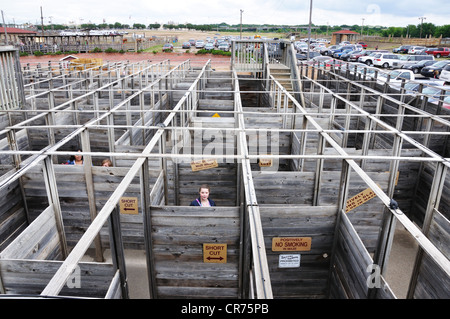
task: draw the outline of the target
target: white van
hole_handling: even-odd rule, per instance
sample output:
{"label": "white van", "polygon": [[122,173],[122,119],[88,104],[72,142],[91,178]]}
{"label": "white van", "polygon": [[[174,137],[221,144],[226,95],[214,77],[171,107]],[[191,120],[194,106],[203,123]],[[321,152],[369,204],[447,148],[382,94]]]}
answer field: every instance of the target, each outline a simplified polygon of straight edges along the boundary
{"label": "white van", "polygon": [[393,67],[393,63],[396,61],[398,61],[400,57],[399,56],[398,54],[386,53],[379,53],[373,57],[373,64],[376,66],[380,66],[384,68],[386,68]]}

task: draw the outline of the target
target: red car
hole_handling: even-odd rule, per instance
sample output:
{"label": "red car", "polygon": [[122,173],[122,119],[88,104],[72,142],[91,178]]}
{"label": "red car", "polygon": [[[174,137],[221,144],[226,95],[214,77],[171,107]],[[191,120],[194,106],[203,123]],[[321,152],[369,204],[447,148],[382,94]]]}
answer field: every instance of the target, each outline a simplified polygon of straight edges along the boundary
{"label": "red car", "polygon": [[365,49],[369,46],[366,44],[367,43],[361,42],[356,43],[360,45]]}
{"label": "red car", "polygon": [[450,53],[450,49],[448,48],[441,47],[439,48],[433,48],[425,51],[426,53],[427,54],[432,55],[437,58],[443,57],[446,56],[448,57]]}
{"label": "red car", "polygon": [[348,61],[353,62],[357,62],[359,58],[359,57],[367,55],[365,52],[366,51],[360,51],[360,52],[352,54],[348,57]]}

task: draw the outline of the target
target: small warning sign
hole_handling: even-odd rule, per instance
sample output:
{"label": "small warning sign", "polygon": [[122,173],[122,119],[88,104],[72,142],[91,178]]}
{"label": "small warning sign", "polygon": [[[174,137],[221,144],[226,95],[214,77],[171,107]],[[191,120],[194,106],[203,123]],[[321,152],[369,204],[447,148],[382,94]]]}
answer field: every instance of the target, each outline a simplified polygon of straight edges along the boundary
{"label": "small warning sign", "polygon": [[371,188],[368,188],[363,191],[359,193],[351,198],[347,200],[346,207],[346,213],[352,210],[368,201],[373,198],[377,196],[376,195]]}
{"label": "small warning sign", "polygon": [[213,159],[201,159],[203,160],[194,161],[190,162],[192,171],[197,171],[204,170],[212,168],[218,167],[218,165],[217,160]]}
{"label": "small warning sign", "polygon": [[310,251],[311,249],[311,237],[275,237],[277,238],[272,238],[272,251]]}
{"label": "small warning sign", "polygon": [[300,254],[280,254],[279,257],[279,268],[299,268],[300,266]]}
{"label": "small warning sign", "polygon": [[259,161],[259,166],[262,167],[272,167],[272,159],[268,158],[260,158]]}
{"label": "small warning sign", "polygon": [[120,213],[123,214],[138,214],[138,198],[136,197],[121,197],[120,200],[119,204],[120,208]]}
{"label": "small warning sign", "polygon": [[216,118],[220,118],[220,115],[217,113],[215,113],[212,117]]}
{"label": "small warning sign", "polygon": [[203,246],[203,259],[204,263],[227,263],[227,244],[212,244],[204,243]]}

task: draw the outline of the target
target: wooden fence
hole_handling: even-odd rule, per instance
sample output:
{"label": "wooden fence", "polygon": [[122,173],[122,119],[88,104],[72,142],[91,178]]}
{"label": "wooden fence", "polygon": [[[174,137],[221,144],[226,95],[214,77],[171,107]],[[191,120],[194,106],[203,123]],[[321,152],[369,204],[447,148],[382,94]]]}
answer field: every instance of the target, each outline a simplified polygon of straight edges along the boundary
{"label": "wooden fence", "polygon": [[[240,207],[205,207],[201,208],[190,206],[152,206],[145,217],[146,223],[146,237],[149,241],[147,251],[150,279],[149,284],[153,292],[153,298],[239,298],[241,283],[240,264],[242,260],[241,235],[241,221]],[[219,255],[210,255],[204,244],[208,244],[222,248]],[[209,257],[213,259],[205,259]]]}

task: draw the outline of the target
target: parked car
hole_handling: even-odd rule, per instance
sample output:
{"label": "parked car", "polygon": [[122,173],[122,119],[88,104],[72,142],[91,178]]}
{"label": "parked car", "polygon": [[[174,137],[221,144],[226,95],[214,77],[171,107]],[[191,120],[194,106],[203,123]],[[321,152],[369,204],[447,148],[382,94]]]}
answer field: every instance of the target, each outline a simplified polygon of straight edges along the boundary
{"label": "parked car", "polygon": [[408,53],[408,51],[411,46],[409,45],[403,45],[398,48],[392,49],[393,53],[404,53],[402,54]]}
{"label": "parked car", "polygon": [[428,97],[428,102],[436,104],[442,99],[444,100],[444,103],[449,96],[450,98],[450,87],[448,86],[429,86],[425,88],[424,88],[422,92],[422,93]]}
{"label": "parked car", "polygon": [[169,52],[173,51],[174,47],[173,44],[169,43],[167,43],[163,45],[162,51],[165,52]]}
{"label": "parked car", "polygon": [[450,49],[448,48],[441,47],[439,48],[435,48],[427,49],[425,52],[430,55],[432,55],[437,58],[444,57],[448,57],[450,54]]}
{"label": "parked car", "polygon": [[407,53],[411,55],[414,54],[415,54],[419,51],[426,49],[425,47],[421,46],[412,46],[408,51]]}
{"label": "parked car", "polygon": [[323,38],[320,38],[316,40],[316,42],[320,42],[329,44],[330,42],[331,41]]}
{"label": "parked car", "polygon": [[425,88],[429,86],[437,86],[442,85],[442,81],[439,81],[435,79],[430,79],[428,80],[419,80],[411,81],[407,83],[405,83],[404,89],[409,93],[413,93],[418,92],[421,85]]}
{"label": "parked car", "polygon": [[397,54],[387,53],[377,53],[373,58],[373,65],[376,66],[380,66],[384,68],[389,68],[393,66],[395,60],[396,61],[401,57]]}
{"label": "parked car", "polygon": [[182,47],[182,49],[190,49],[191,45],[190,42],[183,42]]}
{"label": "parked car", "polygon": [[214,46],[212,42],[209,42],[205,44],[204,49],[207,50],[213,50],[214,48]]}
{"label": "parked car", "polygon": [[218,49],[219,50],[225,51],[229,51],[230,50],[230,46],[227,42],[223,42],[219,44]]}
{"label": "parked car", "polygon": [[347,50],[339,51],[335,52],[333,55],[334,58],[341,59],[341,56],[345,54],[347,54],[353,51],[352,49],[345,49]]}
{"label": "parked car", "polygon": [[[307,60],[307,53],[297,53],[296,55],[296,59],[302,61]],[[317,52],[311,51],[310,52],[309,56],[310,58],[311,59],[317,57],[317,56],[321,56],[321,54]]]}
{"label": "parked car", "polygon": [[404,80],[415,80],[415,76],[413,72],[409,70],[394,70],[390,72],[386,74],[387,73],[382,73],[378,76],[377,80],[379,84],[382,84],[386,82],[389,75],[389,83],[390,85],[399,86],[400,83]]}
{"label": "parked car", "polygon": [[360,53],[363,51],[359,50],[352,50],[354,51],[345,52],[345,50],[343,54],[341,54],[340,59],[344,61],[349,61],[349,59],[351,55],[355,55]]}
{"label": "parked car", "polygon": [[419,61],[422,60],[434,60],[434,57],[430,55],[406,55],[408,56],[400,55],[398,61],[394,61],[393,66],[395,68],[400,68],[404,65],[410,64],[414,64]]}
{"label": "parked car", "polygon": [[295,47],[297,51],[297,52],[301,53],[302,52],[306,52],[308,49],[308,44],[305,42],[298,42],[295,46]]}
{"label": "parked car", "polygon": [[399,55],[398,54],[384,53],[377,53],[373,58],[373,64],[376,66],[380,66],[384,68],[388,68],[393,66],[394,61],[396,61],[399,59]]}
{"label": "parked car", "polygon": [[417,62],[416,62],[413,64],[405,64],[401,66],[401,68],[410,70],[416,74],[420,74],[423,67],[429,66],[437,62],[436,60],[422,60]]}
{"label": "parked car", "polygon": [[366,51],[364,50],[360,51],[355,51],[355,53],[351,53],[348,58],[347,61],[352,62],[357,62],[359,58],[366,55]]}
{"label": "parked car", "polygon": [[308,61],[301,61],[301,64],[312,65],[317,65],[320,67],[330,67],[334,65],[335,67],[339,67],[337,66],[342,65],[342,62],[338,60],[333,59],[332,57],[326,56],[319,56],[314,58],[313,58]]}
{"label": "parked car", "polygon": [[388,53],[388,51],[386,50],[376,50],[364,56],[362,56],[358,58],[358,62],[363,63],[370,66],[374,64],[373,63],[374,56],[380,53]]}
{"label": "parked car", "polygon": [[341,52],[345,50],[354,50],[356,49],[354,45],[346,45],[344,46],[340,46],[337,48],[333,50],[332,49],[330,53],[327,54],[330,56],[334,56],[335,53]]}
{"label": "parked car", "polygon": [[340,46],[338,45],[333,45],[328,47],[322,48],[321,48],[319,52],[323,55],[330,55],[331,50],[337,49]]}
{"label": "parked car", "polygon": [[444,81],[445,83],[443,84],[450,84],[450,64],[447,64],[442,70],[439,79]]}
{"label": "parked car", "polygon": [[450,64],[450,60],[441,60],[443,61],[439,61],[429,66],[423,67],[421,71],[421,74],[426,77],[433,77],[438,78],[440,74],[444,67]]}
{"label": "parked car", "polygon": [[368,47],[368,45],[364,42],[358,42],[357,44],[361,45],[363,47],[361,48],[365,48],[364,49]]}
{"label": "parked car", "polygon": [[191,43],[189,44],[194,47],[196,43],[196,40],[195,39],[191,39],[187,42]]}
{"label": "parked car", "polygon": [[204,41],[202,40],[197,40],[195,44],[195,47],[199,49],[203,48],[205,45]]}
{"label": "parked car", "polygon": [[321,52],[320,51],[321,48],[325,48],[326,47],[325,43],[321,42],[317,42],[313,44],[310,45],[311,49],[317,52]]}

